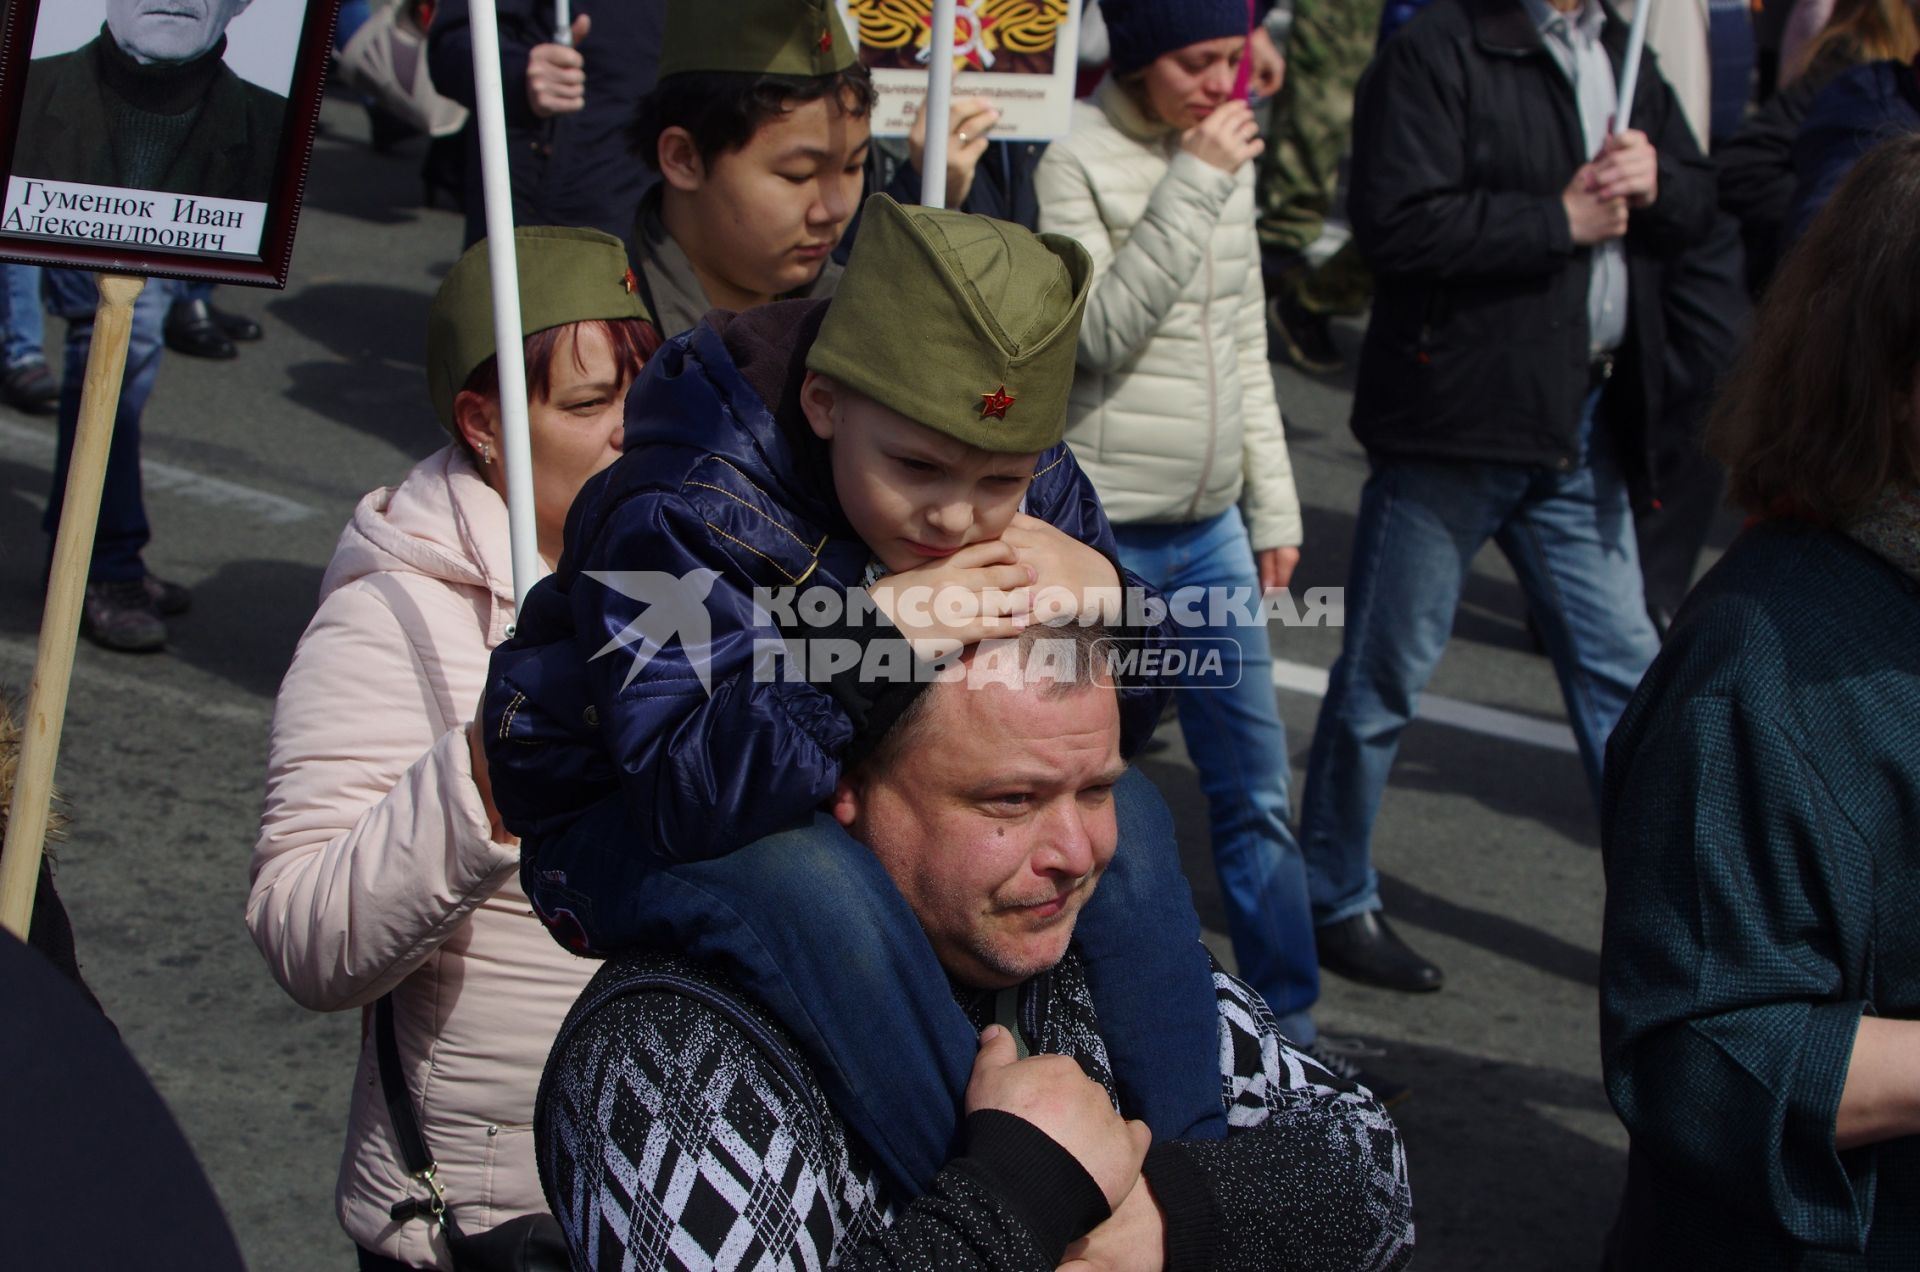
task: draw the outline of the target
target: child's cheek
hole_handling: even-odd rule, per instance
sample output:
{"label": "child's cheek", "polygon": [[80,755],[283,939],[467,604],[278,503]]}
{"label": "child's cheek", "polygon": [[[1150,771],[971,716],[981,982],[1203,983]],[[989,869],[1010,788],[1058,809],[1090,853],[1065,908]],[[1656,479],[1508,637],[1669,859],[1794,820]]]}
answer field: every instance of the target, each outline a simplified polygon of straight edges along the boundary
{"label": "child's cheek", "polygon": [[1004,533],[1019,510],[1022,497],[1014,496],[996,500],[991,504],[978,509],[976,523],[979,530],[977,538],[981,540],[997,539]]}

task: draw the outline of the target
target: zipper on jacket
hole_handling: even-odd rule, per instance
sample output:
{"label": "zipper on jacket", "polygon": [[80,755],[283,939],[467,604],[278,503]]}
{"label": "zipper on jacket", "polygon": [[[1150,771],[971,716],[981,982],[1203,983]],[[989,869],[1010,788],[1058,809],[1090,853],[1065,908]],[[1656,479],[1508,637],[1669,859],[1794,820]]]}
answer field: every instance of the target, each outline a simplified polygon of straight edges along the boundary
{"label": "zipper on jacket", "polygon": [[1218,388],[1213,344],[1211,307],[1214,298],[1215,284],[1213,249],[1216,236],[1210,233],[1205,260],[1206,293],[1201,313],[1203,347],[1207,366],[1208,405],[1209,415],[1206,447],[1198,483],[1185,517],[1188,522],[1197,520],[1197,512],[1206,491],[1216,456],[1218,426]]}

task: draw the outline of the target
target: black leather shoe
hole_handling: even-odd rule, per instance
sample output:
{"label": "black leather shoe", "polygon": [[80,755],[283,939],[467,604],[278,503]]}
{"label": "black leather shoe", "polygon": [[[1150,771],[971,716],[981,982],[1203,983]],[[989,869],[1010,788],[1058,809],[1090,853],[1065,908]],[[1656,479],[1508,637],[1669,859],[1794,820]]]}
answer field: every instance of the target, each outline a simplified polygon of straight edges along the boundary
{"label": "black leather shoe", "polygon": [[255,320],[245,315],[223,310],[209,303],[206,307],[213,322],[228,339],[237,342],[253,342],[262,339],[263,330]]}
{"label": "black leather shoe", "polygon": [[1408,947],[1388,925],[1382,913],[1376,909],[1317,929],[1316,936],[1319,965],[1353,981],[1403,992],[1428,992],[1440,989],[1445,979],[1441,970]]}
{"label": "black leather shoe", "polygon": [[34,361],[6,371],[0,382],[0,397],[13,406],[27,413],[44,415],[58,412],[61,388],[44,361]]}
{"label": "black leather shoe", "polygon": [[189,356],[220,360],[237,358],[237,350],[232,341],[213,319],[210,306],[204,301],[183,301],[176,301],[169,309],[163,328],[164,341],[167,348]]}

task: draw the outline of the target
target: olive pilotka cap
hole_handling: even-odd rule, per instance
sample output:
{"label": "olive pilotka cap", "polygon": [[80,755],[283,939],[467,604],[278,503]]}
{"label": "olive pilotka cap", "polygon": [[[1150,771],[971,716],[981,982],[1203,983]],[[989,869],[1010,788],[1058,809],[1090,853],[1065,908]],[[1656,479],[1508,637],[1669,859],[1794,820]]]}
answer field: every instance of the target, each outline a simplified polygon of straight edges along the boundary
{"label": "olive pilotka cap", "polygon": [[658,79],[688,72],[721,72],[816,77],[837,74],[858,62],[858,49],[842,23],[834,0],[668,0],[657,72]]}
{"label": "olive pilotka cap", "polygon": [[[515,233],[523,336],[585,320],[652,319],[639,297],[622,241],[599,230],[564,227],[521,227]],[[496,354],[488,242],[481,240],[466,251],[443,280],[428,316],[427,376],[434,407],[443,427],[455,431],[453,401],[474,370]]]}
{"label": "olive pilotka cap", "polygon": [[1059,442],[1064,433],[1080,323],[1094,273],[1090,256],[1076,240],[977,215],[901,205],[884,194],[867,200],[848,264],[807,359],[807,366],[928,427],[985,450],[1011,453],[1040,452]]}

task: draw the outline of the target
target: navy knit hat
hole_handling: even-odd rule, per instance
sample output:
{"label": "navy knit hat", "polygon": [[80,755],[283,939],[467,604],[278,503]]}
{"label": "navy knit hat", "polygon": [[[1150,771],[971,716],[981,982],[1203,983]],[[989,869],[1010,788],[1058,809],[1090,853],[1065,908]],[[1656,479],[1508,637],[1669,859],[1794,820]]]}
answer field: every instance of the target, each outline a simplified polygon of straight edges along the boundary
{"label": "navy knit hat", "polygon": [[1245,36],[1250,28],[1247,0],[1100,0],[1109,37],[1112,69],[1117,74],[1126,74],[1148,65],[1161,55],[1199,42],[1231,36]]}

